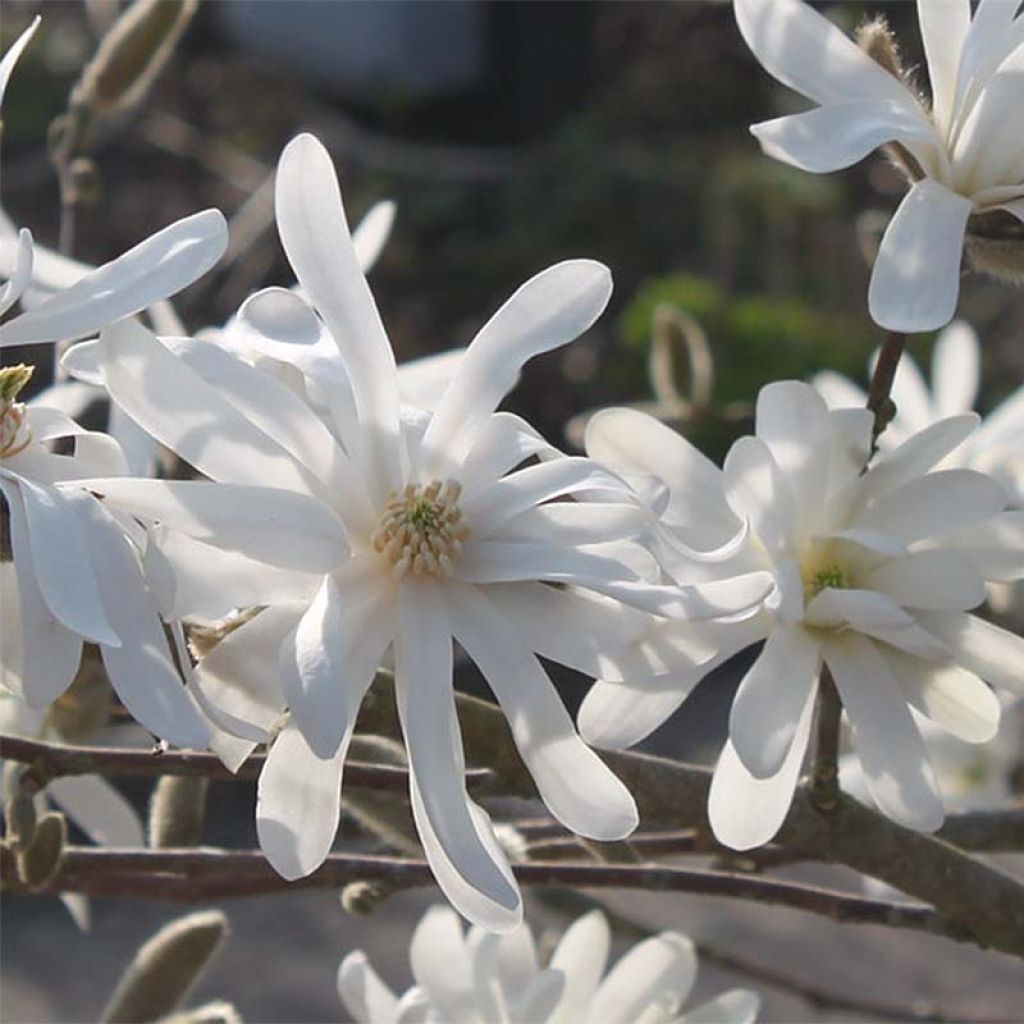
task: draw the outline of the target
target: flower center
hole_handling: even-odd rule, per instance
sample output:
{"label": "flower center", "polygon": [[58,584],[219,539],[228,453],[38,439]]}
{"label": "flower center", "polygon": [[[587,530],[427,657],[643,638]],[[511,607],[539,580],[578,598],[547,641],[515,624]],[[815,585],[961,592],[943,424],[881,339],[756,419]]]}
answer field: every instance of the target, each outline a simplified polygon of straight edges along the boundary
{"label": "flower center", "polygon": [[32,441],[32,432],[25,420],[25,405],[14,400],[31,377],[33,372],[33,367],[21,364],[0,369],[0,459],[13,456],[24,450]]}
{"label": "flower center", "polygon": [[810,601],[825,588],[846,589],[851,588],[851,578],[848,569],[840,563],[830,562],[804,571],[804,580],[805,600]]}
{"label": "flower center", "polygon": [[391,562],[395,576],[400,579],[408,573],[432,575],[441,578],[452,575],[453,563],[470,531],[461,521],[462,515],[458,502],[462,486],[455,481],[434,480],[425,485],[408,484],[401,494],[392,494],[387,502],[380,524],[371,539],[374,549]]}

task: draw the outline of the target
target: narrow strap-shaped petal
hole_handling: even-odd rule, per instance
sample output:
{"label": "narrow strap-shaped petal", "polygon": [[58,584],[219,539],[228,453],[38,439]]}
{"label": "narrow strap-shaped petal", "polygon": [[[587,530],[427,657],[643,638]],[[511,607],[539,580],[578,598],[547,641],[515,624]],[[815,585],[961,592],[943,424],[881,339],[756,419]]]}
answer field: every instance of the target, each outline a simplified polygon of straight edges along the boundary
{"label": "narrow strap-shaped petal", "polygon": [[102,845],[129,848],[141,848],[146,844],[139,816],[130,803],[107,780],[98,776],[84,775],[59,778],[49,783],[46,788],[47,795],[58,803],[71,819],[95,842]]}
{"label": "narrow strap-shaped petal", "polygon": [[972,211],[972,202],[928,177],[913,185],[902,202],[884,234],[872,271],[868,299],[871,317],[881,326],[893,331],[920,332],[942,327],[953,318],[959,294],[961,259],[966,222]]}
{"label": "narrow strap-shaped petal", "polygon": [[715,838],[729,848],[740,851],[756,848],[770,842],[782,826],[791,805],[799,774],[806,752],[813,719],[816,691],[811,691],[803,707],[795,734],[783,764],[775,775],[759,780],[749,773],[730,742],[726,742],[715,768],[709,794],[708,817]]}
{"label": "narrow strap-shaped petal", "polygon": [[611,933],[607,919],[600,910],[593,910],[575,921],[564,933],[554,951],[550,963],[551,968],[562,972],[565,977],[565,985],[558,1008],[558,1019],[568,1021],[584,1021],[604,972],[611,947]]}
{"label": "narrow strap-shaped petal", "polygon": [[612,841],[624,838],[634,830],[638,821],[635,804],[627,789],[593,751],[581,741],[570,717],[541,664],[480,589],[466,585],[447,587],[453,633],[490,685],[509,722],[513,737],[546,806],[559,821],[572,831],[596,840]]}
{"label": "narrow strap-shaped petal", "polygon": [[993,685],[1024,696],[1024,638],[1016,635],[977,616],[954,612],[919,612],[917,616],[926,629],[944,642],[953,653],[958,664]]}
{"label": "narrow strap-shaped petal", "polygon": [[927,61],[934,119],[943,133],[949,132],[954,112],[961,52],[971,24],[971,0],[918,0],[917,6],[918,18]]}
{"label": "narrow strap-shaped petal", "polygon": [[0,60],[0,104],[2,104],[4,94],[11,75],[21,55],[30,42],[42,20],[40,15],[36,15],[28,26],[8,49]]}
{"label": "narrow strap-shaped petal", "polygon": [[937,415],[947,417],[971,411],[978,394],[980,371],[980,347],[977,335],[971,326],[962,320],[950,324],[937,339],[932,358],[932,370],[934,399]]}
{"label": "narrow strap-shaped petal", "polygon": [[395,632],[387,593],[388,581],[381,579],[374,566],[364,566],[356,562],[346,566],[337,574],[326,576],[312,602],[297,624],[295,632],[282,644],[280,664],[282,688],[294,720],[313,752],[320,757],[332,757],[353,724],[363,697]]}
{"label": "narrow strap-shaped petal", "polygon": [[633,503],[589,502],[572,501],[568,502],[553,502],[528,509],[506,522],[500,529],[496,538],[509,541],[548,542],[570,547],[594,545],[610,541],[633,538],[649,525],[650,515],[645,509]]}
{"label": "narrow strap-shaped petal", "polygon": [[22,228],[19,233],[16,253],[16,260],[13,271],[0,289],[0,317],[4,314],[21,296],[31,282],[33,259],[33,247],[32,236],[28,229]]}
{"label": "narrow strap-shaped petal", "polygon": [[867,394],[863,389],[838,372],[825,370],[815,375],[811,380],[812,385],[824,399],[830,410],[849,408],[861,408],[865,406],[867,401]]}
{"label": "narrow strap-shaped petal", "polygon": [[444,1020],[456,1021],[471,1020],[474,1015],[474,982],[470,957],[459,916],[450,906],[437,905],[429,908],[415,928],[409,948],[409,960],[415,982],[426,993],[435,1012]]}
{"label": "narrow strap-shaped petal", "polygon": [[971,559],[965,554],[955,550],[929,549],[909,553],[900,557],[888,560],[866,573],[861,582],[864,588],[883,592],[904,608],[965,611],[984,603],[986,596],[984,581]]}
{"label": "narrow strap-shaped petal", "polygon": [[219,210],[210,209],[180,220],[158,232],[112,261],[90,272],[73,286],[55,295],[0,327],[0,347],[77,338],[92,334],[109,324],[132,315],[177,292],[201,276],[218,261],[227,243],[227,224]]}
{"label": "narrow strap-shaped petal", "polygon": [[1015,582],[1024,578],[1024,508],[1008,510],[991,519],[944,536],[943,543],[965,554],[984,579],[993,582]]}
{"label": "narrow strap-shaped petal", "polygon": [[356,1024],[396,1024],[398,1001],[391,989],[383,982],[371,965],[365,953],[358,949],[348,954],[339,965],[336,984],[339,997],[346,1010],[351,1014]]}
{"label": "narrow strap-shaped petal", "polygon": [[278,488],[210,482],[199,480],[167,480],[123,478],[89,480],[85,485],[115,508],[181,532],[196,539],[284,569],[323,573],[343,562],[350,552],[343,523],[327,506],[315,498]]}
{"label": "narrow strap-shaped petal", "polygon": [[[396,692],[399,714],[409,755],[410,769],[416,780],[414,803],[420,802],[422,817],[450,869],[460,878],[459,886],[476,894],[483,906],[494,908],[482,921],[475,916],[483,909],[475,900],[470,907],[456,901],[456,906],[476,923],[520,914],[519,892],[502,870],[503,859],[495,860],[493,849],[483,842],[471,812],[464,779],[464,758],[457,726],[452,687],[452,637],[441,590],[429,582],[404,583],[398,590],[398,630],[395,640]],[[424,843],[428,856],[433,851]]]}
{"label": "narrow strap-shaped petal", "polygon": [[471,343],[436,411],[424,440],[424,450],[433,453],[433,458],[443,470],[476,429],[490,415],[517,380],[520,369],[529,358],[562,346],[578,337],[598,319],[610,298],[612,287],[610,271],[604,265],[590,260],[571,260],[554,265],[524,283],[489,320]]}
{"label": "narrow strap-shaped petal", "polygon": [[3,650],[1,679],[5,687],[22,697],[33,708],[44,708],[61,694],[71,682],[78,668],[81,656],[82,638],[59,621],[47,605],[37,584],[28,526],[20,489],[14,481],[0,472],[0,488],[9,510],[13,563],[0,563],[3,576]]}
{"label": "narrow strap-shaped petal", "polygon": [[791,550],[799,524],[799,507],[789,480],[783,475],[768,446],[761,438],[748,436],[738,439],[729,450],[723,468],[723,477],[727,498],[734,513],[748,522],[750,531],[771,553]]}
{"label": "narrow strap-shaped petal", "polygon": [[472,444],[456,474],[463,487],[465,500],[496,482],[507,473],[535,455],[561,455],[532,426],[520,417],[508,412],[497,412],[488,418],[475,433]]}
{"label": "narrow strap-shaped petal", "polygon": [[754,991],[742,989],[732,989],[688,1011],[679,1018],[677,1024],[754,1024],[760,1007],[760,996]]}
{"label": "narrow strap-shaped petal", "polygon": [[729,736],[735,750],[747,769],[757,778],[769,778],[780,770],[796,731],[801,713],[811,693],[816,690],[821,660],[819,644],[802,625],[779,626],[771,633],[763,650],[742,680],[733,702],[730,717]]}
{"label": "narrow strap-shaped petal", "polygon": [[825,660],[831,671],[855,735],[855,749],[873,798],[888,817],[906,827],[920,831],[935,831],[943,821],[944,811],[921,736],[900,688],[874,643],[865,637],[847,633],[830,637],[823,650]]}
{"label": "narrow strap-shaped petal", "polygon": [[295,724],[290,721],[276,738],[261,772],[257,788],[256,825],[260,848],[277,873],[289,880],[305,877],[317,869],[328,855],[337,832],[340,816],[342,774],[350,733],[332,758],[320,759],[309,748]]}
{"label": "narrow strap-shaped petal", "polygon": [[396,203],[390,200],[383,200],[375,203],[366,213],[352,234],[352,242],[358,264],[365,273],[372,269],[389,237],[394,223],[397,208]]}
{"label": "narrow strap-shaped petal", "polygon": [[355,392],[360,421],[368,442],[365,452],[361,453],[368,476],[372,467],[377,477],[374,497],[379,500],[400,487],[399,444],[399,412],[395,358],[349,233],[337,178],[328,153],[314,135],[302,134],[291,141],[283,152],[278,165],[275,196],[277,224],[283,247],[303,289],[326,323],[344,359]]}

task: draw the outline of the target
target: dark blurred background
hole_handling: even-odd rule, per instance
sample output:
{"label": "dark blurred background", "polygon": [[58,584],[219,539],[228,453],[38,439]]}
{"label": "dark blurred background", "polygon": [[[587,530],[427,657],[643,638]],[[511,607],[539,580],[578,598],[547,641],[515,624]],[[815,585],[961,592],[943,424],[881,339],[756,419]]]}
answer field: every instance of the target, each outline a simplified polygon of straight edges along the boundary
{"label": "dark blurred background", "polygon": [[[835,175],[807,175],[763,157],[746,126],[803,105],[756,64],[735,28],[730,4],[719,2],[565,2],[205,0],[173,59],[139,110],[106,132],[95,151],[100,187],[96,202],[79,214],[75,257],[103,262],[176,218],[216,205],[231,221],[231,248],[222,265],[175,301],[188,329],[222,323],[257,287],[293,282],[273,226],[272,175],[279,150],[300,129],[316,133],[335,157],[352,223],[382,197],[398,201],[398,221],[372,277],[374,292],[400,360],[462,345],[522,281],[557,260],[585,255],[609,264],[617,286],[610,310],[582,342],[532,362],[510,404],[558,442],[570,417],[598,405],[646,400],[651,314],[660,301],[673,303],[697,317],[708,333],[716,364],[715,405],[740,411],[726,418],[709,413],[684,429],[716,456],[747,426],[741,411],[764,382],[832,367],[863,381],[868,357],[882,337],[865,313],[868,270],[856,224],[865,211],[891,212],[904,191],[901,180],[879,157]],[[255,901],[230,909],[238,933],[203,993],[233,999],[252,1021],[340,1019],[332,973],[344,950],[364,944],[395,984],[406,984],[408,930],[430,893],[396,899],[369,921],[342,917],[333,895],[308,894]],[[730,910],[725,903],[657,899],[649,920],[751,946],[758,955],[807,958],[855,992],[868,980],[895,999],[944,998],[977,1013],[976,973],[992,963],[943,943],[875,931],[837,933],[791,913]],[[4,49],[38,10],[44,23],[11,80],[4,111],[2,203],[7,214],[45,245],[55,246],[60,215],[56,179],[47,157],[46,132],[118,5],[108,0],[3,1]],[[170,914],[165,907],[109,903],[96,907],[95,942],[77,934],[56,900],[6,900],[4,1021],[93,1019],[133,947]],[[990,407],[1024,378],[1021,296],[974,276],[964,283],[960,311],[979,330],[985,347],[983,406]],[[652,747],[683,757],[710,757],[721,739],[730,690],[743,666],[736,664],[704,684]],[[219,785],[214,790],[208,842],[252,844],[251,787]],[[914,5],[845,3],[827,8],[847,28],[881,8],[904,40],[910,63],[920,62]],[[769,992],[766,1020],[823,1019],[824,1010]],[[989,1009],[1008,1018],[1014,976],[1001,967],[989,976]],[[737,981],[711,969],[701,984],[705,996]],[[892,951],[901,951],[903,968],[882,977]],[[926,363],[929,339],[915,339],[916,357]],[[574,706],[583,690],[569,682],[562,690]]]}

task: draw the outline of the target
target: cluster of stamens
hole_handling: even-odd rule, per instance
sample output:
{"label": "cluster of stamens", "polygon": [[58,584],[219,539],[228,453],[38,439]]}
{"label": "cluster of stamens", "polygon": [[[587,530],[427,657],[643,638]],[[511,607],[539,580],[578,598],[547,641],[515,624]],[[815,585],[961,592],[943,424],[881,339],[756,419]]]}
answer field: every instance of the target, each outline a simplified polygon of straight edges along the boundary
{"label": "cluster of stamens", "polygon": [[391,562],[395,576],[400,579],[408,573],[432,575],[441,578],[452,575],[453,565],[470,530],[461,522],[462,514],[458,502],[462,486],[455,481],[434,480],[425,485],[408,484],[401,494],[392,494],[387,503],[379,526],[371,538],[374,549]]}
{"label": "cluster of stamens", "polygon": [[806,600],[811,599],[827,588],[842,589],[848,589],[851,585],[850,575],[845,567],[837,563],[830,563],[819,567],[805,575],[804,582]]}
{"label": "cluster of stamens", "polygon": [[25,419],[25,405],[14,400],[32,375],[32,367],[20,365],[0,369],[0,459],[13,456],[27,448],[33,439],[31,430]]}

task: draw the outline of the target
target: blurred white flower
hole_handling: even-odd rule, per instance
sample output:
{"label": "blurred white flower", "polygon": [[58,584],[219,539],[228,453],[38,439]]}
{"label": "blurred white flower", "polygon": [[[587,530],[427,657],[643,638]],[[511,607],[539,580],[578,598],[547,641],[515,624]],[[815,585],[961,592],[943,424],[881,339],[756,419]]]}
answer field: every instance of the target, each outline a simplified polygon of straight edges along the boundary
{"label": "blurred white flower", "polygon": [[[958,320],[941,332],[935,344],[931,367],[931,394],[916,363],[906,353],[900,361],[891,394],[898,413],[880,438],[881,449],[890,450],[925,428],[944,418],[972,411],[979,388],[980,348],[976,332],[966,323]],[[1010,505],[1024,509],[1024,386],[1016,390],[985,418],[977,430],[941,462],[942,468],[965,467],[993,476],[1007,487]],[[831,409],[864,408],[868,397],[860,387],[838,373],[826,371],[817,375],[812,382]]]}
{"label": "blurred white flower", "polygon": [[961,256],[969,216],[1001,209],[1024,221],[1024,21],[1012,0],[981,0],[972,18],[970,0],[918,0],[917,7],[931,90],[930,105],[901,77],[882,66],[803,0],[733,0],[736,19],[744,39],[760,62],[774,77],[819,105],[811,110],[754,125],[751,129],[768,155],[812,173],[846,168],[887,143],[901,145],[914,182],[886,230],[875,262],[869,292],[869,309],[875,322],[894,331],[925,331],[945,325],[953,317],[958,299]]}
{"label": "blurred white flower", "polygon": [[[612,290],[607,268],[587,260],[564,262],[532,278],[494,315],[462,357],[434,413],[400,408],[395,359],[351,240],[331,160],[316,138],[303,134],[284,149],[277,177],[277,221],[282,240],[300,284],[320,315],[287,290],[273,292],[248,343],[280,358],[281,344],[318,345],[325,330],[338,348],[312,363],[297,361],[307,383],[314,382],[321,416],[294,391],[214,345],[188,339],[158,339],[128,321],[104,331],[96,352],[110,396],[147,431],[213,480],[271,484],[322,498],[345,522],[351,554],[327,575],[269,574],[247,563],[211,559],[203,544],[163,546],[175,592],[175,614],[220,614],[233,606],[270,606],[225,639],[200,663],[197,679],[227,728],[254,741],[268,741],[289,711],[260,778],[256,824],[262,849],[277,870],[288,879],[307,875],[324,861],[338,826],[342,769],[359,706],[384,656],[393,650],[398,708],[409,755],[412,808],[428,858],[444,892],[468,918],[496,929],[513,927],[521,917],[520,893],[483,813],[468,797],[452,688],[453,637],[480,668],[507,714],[519,748],[550,811],[573,831],[597,839],[621,839],[637,824],[633,798],[583,742],[534,652],[571,645],[592,657],[622,634],[629,621],[620,601],[660,614],[707,616],[740,612],[762,600],[771,584],[765,574],[685,589],[651,582],[621,560],[629,557],[651,572],[651,558],[629,540],[649,517],[622,481],[585,459],[557,456],[524,421],[494,410],[529,357],[568,343],[596,320]],[[152,518],[174,517],[152,489],[116,482],[102,491],[109,502],[151,500]],[[554,501],[583,491],[602,499],[591,503]],[[548,460],[510,473],[538,452]]]}
{"label": "blurred white flower", "polygon": [[358,950],[344,957],[338,972],[338,994],[356,1024],[622,1024],[748,1024],[756,1019],[760,998],[749,990],[734,989],[685,1013],[679,1012],[696,978],[697,960],[692,941],[678,932],[666,932],[636,945],[605,975],[612,937],[605,916],[596,910],[577,920],[563,935],[546,968],[541,968],[531,929],[525,924],[501,936],[474,926],[464,935],[458,916],[446,906],[429,909],[415,930],[409,950],[415,986],[398,998],[374,971],[365,954]]}
{"label": "blurred white flower", "polygon": [[871,795],[884,814],[907,827],[932,831],[943,822],[943,807],[911,707],[966,742],[988,742],[998,729],[1000,703],[984,681],[1024,694],[1024,640],[966,612],[985,601],[984,581],[1006,564],[1024,572],[1024,538],[990,529],[986,547],[964,554],[956,540],[963,530],[991,528],[1005,504],[1004,492],[992,479],[968,469],[934,469],[978,424],[974,414],[945,418],[875,460],[865,473],[873,418],[864,408],[831,412],[810,385],[783,381],[763,388],[756,404],[756,435],[735,442],[721,472],[682,438],[640,412],[607,409],[591,420],[586,443],[591,456],[624,474],[654,474],[672,492],[661,525],[686,543],[712,523],[729,534],[745,523],[747,540],[727,562],[693,567],[666,546],[659,555],[673,575],[686,579],[693,571],[737,573],[762,568],[773,572],[777,589],[762,611],[739,622],[680,626],[686,635],[667,659],[681,674],[596,683],[580,708],[580,732],[593,744],[612,747],[635,742],[666,719],[714,663],[761,639],[767,643],[739,686],[730,717],[730,737],[716,768],[708,807],[715,836],[731,848],[746,849],[771,840],[785,818],[808,743],[821,665],[829,667],[853,729],[856,749]]}

